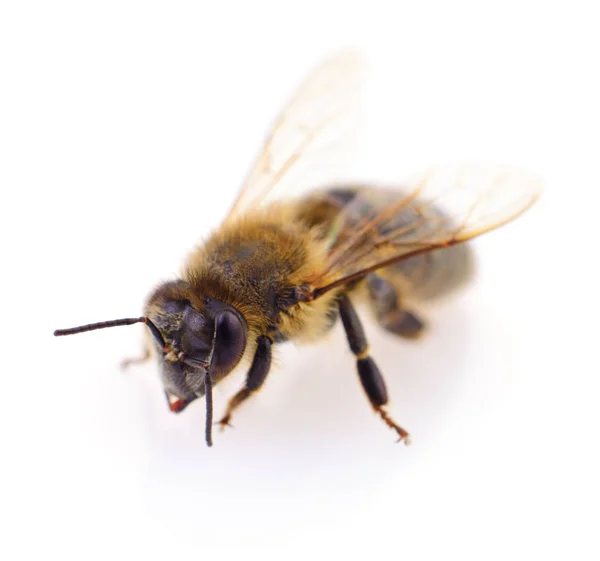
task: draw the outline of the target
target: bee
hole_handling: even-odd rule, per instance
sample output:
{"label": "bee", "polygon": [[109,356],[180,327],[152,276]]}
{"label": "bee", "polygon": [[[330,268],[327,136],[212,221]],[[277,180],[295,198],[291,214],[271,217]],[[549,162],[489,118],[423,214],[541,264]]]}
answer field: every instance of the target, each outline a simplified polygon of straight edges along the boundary
{"label": "bee", "polygon": [[55,331],[53,335],[62,336],[104,328],[145,323],[152,352],[157,358],[169,409],[178,414],[197,398],[206,398],[206,443],[212,446],[213,388],[245,359],[250,363],[243,386],[229,401],[219,426],[228,426],[236,410],[262,387],[271,369],[273,347],[285,341],[306,342],[317,340],[340,319],[356,362],[358,376],[374,412],[407,444],[410,436],[389,414],[386,383],[369,350],[369,345],[353,302],[360,297],[368,299],[382,328],[403,338],[417,338],[426,327],[417,310],[406,303],[414,299],[426,301],[437,298],[464,284],[473,274],[473,257],[467,241],[511,221],[534,203],[540,191],[536,181],[518,171],[492,167],[433,168],[411,187],[400,189],[366,184],[324,184],[297,195],[293,178],[301,163],[315,170],[325,169],[330,147],[349,136],[348,117],[355,109],[349,101],[359,86],[363,68],[362,60],[354,54],[336,54],[310,74],[278,118],[224,223],[190,254],[180,278],[159,285],[148,298],[143,315]]}

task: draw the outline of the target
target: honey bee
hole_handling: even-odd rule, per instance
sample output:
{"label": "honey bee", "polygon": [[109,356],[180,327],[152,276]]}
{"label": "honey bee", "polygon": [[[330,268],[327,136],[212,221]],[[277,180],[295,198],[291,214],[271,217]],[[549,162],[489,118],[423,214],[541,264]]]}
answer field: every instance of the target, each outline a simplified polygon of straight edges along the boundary
{"label": "honey bee", "polygon": [[121,319],[54,331],[59,336],[136,323],[146,323],[150,348],[157,358],[170,410],[178,414],[197,398],[206,398],[206,443],[212,446],[212,388],[235,369],[245,357],[250,363],[244,385],[230,400],[219,425],[228,426],[237,408],[260,389],[269,374],[274,346],[284,341],[307,342],[320,338],[340,317],[353,355],[360,380],[372,408],[400,439],[408,443],[409,433],[394,421],[387,409],[388,395],[383,377],[369,351],[368,342],[352,300],[366,296],[382,328],[401,337],[416,338],[424,331],[424,320],[406,302],[411,299],[432,300],[463,284],[473,275],[473,257],[467,240],[507,223],[529,208],[539,195],[538,183],[518,171],[484,167],[441,168],[430,171],[411,188],[398,189],[362,184],[331,185],[296,196],[289,180],[301,162],[317,169],[324,164],[331,141],[343,140],[348,131],[342,125],[353,106],[347,102],[361,77],[363,65],[358,56],[346,53],[334,56],[310,74],[280,116],[225,221],[189,257],[180,278],[160,285],[148,298],[143,317]]}

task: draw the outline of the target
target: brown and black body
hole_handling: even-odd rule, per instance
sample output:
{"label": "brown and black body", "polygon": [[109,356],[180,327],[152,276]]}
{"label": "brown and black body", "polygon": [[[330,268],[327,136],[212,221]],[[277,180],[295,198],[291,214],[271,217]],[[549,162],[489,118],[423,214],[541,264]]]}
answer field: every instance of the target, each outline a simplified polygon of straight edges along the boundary
{"label": "brown and black body", "polygon": [[[315,340],[331,327],[340,313],[347,332],[351,347],[357,356],[359,373],[372,404],[384,416],[382,407],[388,401],[383,379],[369,355],[365,337],[349,297],[365,284],[377,318],[384,328],[401,336],[414,337],[421,332],[423,325],[420,319],[401,305],[405,296],[416,295],[422,298],[433,298],[453,288],[471,275],[470,249],[464,245],[416,256],[377,272],[371,272],[312,300],[307,294],[312,280],[322,276],[327,265],[331,233],[340,214],[359,196],[372,202],[362,205],[362,213],[377,213],[406,197],[401,191],[368,187],[353,187],[320,191],[292,203],[269,205],[226,223],[189,257],[181,280],[161,286],[150,300],[145,313],[162,332],[183,333],[186,306],[199,318],[214,318],[217,310],[229,310],[239,318],[243,326],[245,346],[232,352],[232,358],[223,372],[213,371],[213,383],[217,383],[246,354],[252,361],[246,385],[232,400],[222,423],[227,425],[234,409],[262,385],[270,367],[272,344],[290,340],[298,342]],[[188,345],[174,346],[172,336],[170,359],[160,358],[166,390],[179,411],[196,398],[204,395],[203,375],[199,376],[197,366],[180,359],[179,353],[194,354]],[[412,218],[408,208],[386,224],[387,228],[397,230]],[[206,357],[210,350],[215,324],[209,319],[203,324]],[[174,322],[173,310],[181,309],[180,323]],[[403,438],[404,431],[390,422]],[[365,216],[355,216],[358,225]],[[350,228],[355,222],[349,219],[346,223]]]}
{"label": "brown and black body", "polygon": [[[319,191],[287,206],[268,206],[225,227],[210,238],[188,258],[183,278],[195,290],[228,303],[240,310],[248,322],[250,332],[267,336],[279,341],[291,339],[303,341],[315,340],[332,324],[325,319],[335,317],[335,301],[339,293],[354,292],[366,283],[375,305],[379,303],[376,278],[384,279],[400,298],[410,300],[431,300],[450,292],[472,277],[473,259],[470,247],[464,244],[415,256],[355,280],[321,298],[305,302],[299,301],[296,291],[320,273],[324,266],[328,236],[340,212],[359,195],[368,191],[370,204],[361,210],[377,212],[402,200],[406,195],[400,190],[372,187],[351,187]],[[406,220],[401,211],[388,227],[399,228]],[[379,312],[392,311],[379,308]]]}
{"label": "brown and black body", "polygon": [[[336,295],[357,290],[365,279],[371,294],[376,289],[368,277],[381,277],[394,287],[394,291],[408,299],[429,300],[442,296],[461,285],[472,276],[473,258],[470,247],[464,244],[415,256],[355,280],[319,299],[303,302],[297,297],[297,291],[314,277],[320,275],[325,263],[328,236],[340,212],[358,195],[367,191],[371,194],[370,203],[364,210],[377,212],[403,199],[406,195],[400,190],[372,187],[351,187],[319,191],[292,204],[268,206],[219,230],[190,256],[182,277],[194,290],[230,304],[239,310],[248,322],[250,332],[269,336],[277,340],[315,340],[331,325],[323,319],[334,314]],[[401,211],[389,227],[398,228],[405,220]]]}

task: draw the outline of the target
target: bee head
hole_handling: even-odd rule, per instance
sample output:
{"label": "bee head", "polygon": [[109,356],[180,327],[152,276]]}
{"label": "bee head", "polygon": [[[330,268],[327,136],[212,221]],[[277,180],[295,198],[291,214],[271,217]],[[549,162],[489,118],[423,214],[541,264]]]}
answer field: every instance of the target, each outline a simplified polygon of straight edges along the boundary
{"label": "bee head", "polygon": [[161,374],[164,387],[171,403],[171,397],[188,402],[206,395],[207,408],[206,435],[207,444],[211,445],[212,407],[212,385],[232,371],[241,359],[247,344],[248,325],[242,315],[232,306],[221,301],[200,294],[183,281],[174,281],[159,286],[148,300],[145,316],[107,321],[54,331],[55,336],[70,335],[104,328],[145,323],[153,336],[156,348],[161,359]]}
{"label": "bee head", "polygon": [[230,305],[207,296],[200,295],[184,281],[177,281],[161,285],[151,296],[146,307],[146,315],[158,331],[162,339],[155,337],[156,344],[163,358],[163,380],[166,391],[182,399],[192,396],[199,397],[205,395],[205,379],[207,371],[212,381],[216,382],[231,372],[239,362],[246,347],[248,327],[242,315]]}

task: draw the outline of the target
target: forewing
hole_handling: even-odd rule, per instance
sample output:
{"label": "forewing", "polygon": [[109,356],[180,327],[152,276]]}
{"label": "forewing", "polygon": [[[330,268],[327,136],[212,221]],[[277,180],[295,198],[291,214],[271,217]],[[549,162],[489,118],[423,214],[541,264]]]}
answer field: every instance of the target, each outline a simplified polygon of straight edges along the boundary
{"label": "forewing", "polygon": [[432,168],[413,188],[400,192],[363,189],[340,213],[329,234],[330,248],[326,266],[311,283],[316,296],[378,269],[415,255],[461,243],[500,226],[517,217],[534,203],[540,192],[540,184],[534,178],[518,171],[504,168],[483,166]]}
{"label": "forewing", "polygon": [[229,217],[235,217],[249,209],[273,200],[298,194],[303,189],[334,183],[348,176],[352,150],[357,138],[357,130],[360,120],[360,95],[363,83],[365,66],[359,55],[353,52],[342,52],[327,60],[307,77],[276,121],[230,212]]}

